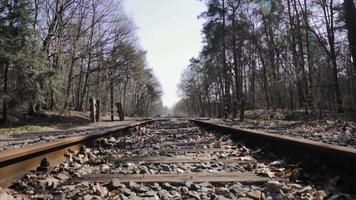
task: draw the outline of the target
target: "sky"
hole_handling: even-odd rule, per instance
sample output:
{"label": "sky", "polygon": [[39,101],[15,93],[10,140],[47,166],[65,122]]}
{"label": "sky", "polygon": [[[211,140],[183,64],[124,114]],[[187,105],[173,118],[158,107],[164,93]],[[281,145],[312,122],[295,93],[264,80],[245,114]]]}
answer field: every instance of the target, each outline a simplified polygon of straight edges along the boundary
{"label": "sky", "polygon": [[155,76],[159,79],[164,93],[162,98],[164,106],[173,107],[179,100],[179,96],[177,90],[177,86],[180,81],[181,74],[183,70],[189,63],[190,58],[197,56],[202,48],[202,37],[201,32],[203,20],[197,18],[205,9],[204,5],[201,1],[195,0],[124,0],[124,6],[125,10],[129,16],[131,16],[138,28],[137,32],[142,48],[147,51],[147,59],[149,67],[153,68]]}

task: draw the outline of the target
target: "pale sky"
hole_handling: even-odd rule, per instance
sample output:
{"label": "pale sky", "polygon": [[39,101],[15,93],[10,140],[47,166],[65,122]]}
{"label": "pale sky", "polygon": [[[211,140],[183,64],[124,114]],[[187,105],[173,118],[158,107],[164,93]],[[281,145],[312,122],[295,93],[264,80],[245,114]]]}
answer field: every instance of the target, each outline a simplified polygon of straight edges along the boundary
{"label": "pale sky", "polygon": [[132,17],[138,27],[138,35],[142,48],[147,50],[147,58],[149,67],[153,68],[155,74],[158,78],[162,86],[164,94],[163,97],[163,104],[171,108],[179,99],[177,92],[177,85],[179,84],[182,71],[189,63],[189,59],[198,55],[202,45],[202,37],[201,32],[203,20],[197,18],[205,9],[204,5],[201,1],[195,0],[125,0],[124,5],[127,14]]}

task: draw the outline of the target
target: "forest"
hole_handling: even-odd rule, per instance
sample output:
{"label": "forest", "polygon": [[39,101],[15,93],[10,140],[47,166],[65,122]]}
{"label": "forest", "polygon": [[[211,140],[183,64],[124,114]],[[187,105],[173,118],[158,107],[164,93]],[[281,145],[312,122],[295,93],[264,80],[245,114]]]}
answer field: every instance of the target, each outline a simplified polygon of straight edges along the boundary
{"label": "forest", "polygon": [[206,12],[202,13],[200,17],[206,20],[202,31],[204,38],[204,46],[198,57],[192,58],[181,77],[179,88],[180,95],[183,99],[175,106],[175,112],[182,115],[209,117],[239,118],[243,122],[245,110],[265,109],[282,110],[293,114],[299,112],[322,118],[328,113],[345,114],[354,114],[356,109],[356,17],[355,0],[275,0],[271,1],[265,0],[260,1],[244,0],[203,0],[207,7]]}
{"label": "forest", "polygon": [[92,97],[101,100],[103,110],[114,111],[116,102],[121,102],[127,116],[148,116],[161,107],[161,87],[151,68],[149,68],[146,59],[146,52],[140,47],[136,34],[136,26],[125,13],[121,1],[109,0],[1,0],[0,7],[0,95],[1,99],[0,103],[3,122],[7,120],[9,114],[24,113],[32,114],[46,110],[68,110],[85,111],[89,109],[88,100]]}

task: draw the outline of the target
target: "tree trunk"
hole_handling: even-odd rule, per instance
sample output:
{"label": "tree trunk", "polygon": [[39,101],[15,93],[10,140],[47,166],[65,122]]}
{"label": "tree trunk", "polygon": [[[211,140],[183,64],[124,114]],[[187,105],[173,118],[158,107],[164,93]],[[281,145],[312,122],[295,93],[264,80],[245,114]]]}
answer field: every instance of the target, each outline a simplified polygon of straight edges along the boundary
{"label": "tree trunk", "polygon": [[239,74],[238,65],[241,64],[238,60],[238,53],[237,51],[241,52],[241,47],[239,46],[238,50],[237,47],[237,40],[235,30],[236,26],[235,28],[236,21],[235,16],[236,9],[234,9],[232,15],[232,26],[233,34],[232,32],[233,54],[233,66],[235,74],[234,73],[235,89],[235,94],[233,102],[233,114],[232,118],[235,119],[237,115],[238,104],[238,100],[241,98],[240,93],[240,92],[243,92],[238,89],[240,89],[239,84],[240,84],[239,79]]}
{"label": "tree trunk", "polygon": [[[67,109],[69,105],[70,99],[70,91],[72,86],[74,66],[76,61],[77,41],[78,43],[81,34],[81,30],[83,18],[84,17],[80,16],[78,27],[75,39],[73,45],[73,51],[71,57],[71,62],[68,76],[68,80],[67,84],[65,100],[65,104],[64,108]],[[82,14],[82,10],[80,13]],[[83,7],[79,8],[82,9],[82,8]]]}
{"label": "tree trunk", "polygon": [[111,117],[111,121],[114,121],[114,91],[113,76],[113,72],[110,72],[110,101]]}
{"label": "tree trunk", "polygon": [[225,98],[224,93],[225,95],[223,80],[223,78],[220,74],[219,76],[219,81],[220,91],[219,89],[220,93],[219,92],[220,99],[219,97],[220,101],[219,117],[219,118],[223,117],[225,113]]}
{"label": "tree trunk", "polygon": [[83,69],[84,58],[81,59],[80,71],[77,89],[76,95],[75,99],[76,97],[76,109],[77,111],[81,111],[82,109],[81,107],[82,103],[81,105],[81,100],[82,84],[84,72]]}
{"label": "tree trunk", "polygon": [[[88,82],[91,68],[92,60],[92,54],[90,51],[88,57],[87,70],[85,78],[83,92],[81,98],[80,109],[82,109],[84,100],[84,98],[88,89]],[[94,6],[93,6],[92,23],[91,21],[90,33],[88,45],[88,48],[92,48],[95,24],[95,18],[96,10]]]}
{"label": "tree trunk", "polygon": [[225,86],[224,103],[224,118],[227,119],[229,114],[229,108],[228,106],[230,89],[229,82],[228,72],[226,58],[226,43],[225,39],[226,29],[225,25],[226,27],[225,11],[226,13],[225,6],[225,0],[222,0],[222,6],[223,12],[222,10],[223,17],[222,15],[223,21],[223,34],[222,38],[223,42],[223,66]]}
{"label": "tree trunk", "polygon": [[251,46],[251,71],[250,88],[250,99],[251,97],[250,105],[252,110],[255,109],[255,87],[256,71],[256,64],[254,53],[252,53],[252,49],[253,49]]}
{"label": "tree trunk", "polygon": [[71,63],[69,72],[68,77],[68,79],[66,91],[65,102],[64,109],[67,109],[69,105],[70,97],[70,91],[72,83],[73,71],[75,61],[72,57],[72,61]]}
{"label": "tree trunk", "polygon": [[270,74],[271,74],[270,79],[270,84],[271,86],[269,91],[271,95],[270,96],[270,103],[273,109],[275,108],[274,96],[275,97],[279,96],[278,95],[279,89],[278,91],[278,86],[276,83],[276,73],[275,54],[275,45],[273,31],[272,29],[270,20],[265,20],[267,19],[263,16],[262,18],[264,25],[263,24],[264,32],[266,37],[268,53],[268,62],[266,63],[268,67]]}
{"label": "tree trunk", "polygon": [[[241,74],[240,77],[240,81],[239,85],[240,89],[240,95],[241,95],[239,99],[240,99],[240,122],[243,122],[244,121],[245,105],[245,92],[243,91],[244,75],[244,66],[241,64],[241,69],[242,67],[240,74]],[[241,63],[241,61],[239,62]]]}
{"label": "tree trunk", "polygon": [[304,94],[303,90],[303,86],[301,74],[301,68],[302,68],[299,61],[298,62],[297,43],[297,39],[296,26],[294,22],[294,17],[292,16],[292,12],[291,1],[289,0],[287,0],[288,10],[289,22],[290,26],[289,28],[291,33],[290,36],[290,50],[292,54],[293,65],[294,65],[296,77],[296,84],[298,97],[299,107],[303,107],[305,102]]}
{"label": "tree trunk", "polygon": [[344,0],[345,17],[347,30],[348,30],[348,37],[350,49],[352,56],[353,64],[355,72],[356,74],[356,9],[353,0]]}
{"label": "tree trunk", "polygon": [[299,55],[298,63],[300,67],[301,75],[301,80],[302,102],[301,102],[306,111],[307,112],[308,112],[308,108],[306,99],[306,95],[309,93],[308,90],[308,82],[305,70],[304,50],[304,45],[302,36],[301,25],[300,17],[298,7],[297,9],[297,4],[296,0],[293,0],[293,4],[295,12],[296,18],[296,26],[295,24],[296,32],[296,37],[298,49],[298,57]]}
{"label": "tree trunk", "polygon": [[[314,87],[313,74],[312,55],[310,48],[310,45],[309,32],[307,28],[305,30],[305,35],[307,55],[308,68],[309,76],[309,87],[307,95],[309,107],[310,107],[313,114],[314,110],[314,105],[313,107],[314,102],[314,98],[313,91],[312,91]],[[308,16],[307,15],[308,11],[307,6],[307,0],[304,0],[304,12],[306,12],[302,14],[306,15],[306,20],[308,20]]]}
{"label": "tree trunk", "polygon": [[269,110],[271,106],[270,103],[269,95],[268,84],[267,72],[266,65],[262,52],[262,47],[258,45],[258,42],[256,38],[255,39],[256,35],[254,38],[257,50],[258,51],[262,66],[263,78],[262,76],[263,82],[263,87],[265,94],[266,105],[268,110]]}
{"label": "tree trunk", "polygon": [[7,98],[8,93],[7,88],[8,90],[7,84],[8,86],[8,77],[9,65],[8,61],[5,61],[4,78],[4,83],[3,94],[4,92],[3,101],[3,111],[2,115],[3,119],[3,123],[5,123],[7,120],[7,100],[8,96]]}
{"label": "tree trunk", "polygon": [[330,27],[328,26],[327,25],[328,39],[329,44],[331,57],[330,58],[332,62],[332,74],[334,85],[337,104],[337,109],[338,113],[342,113],[343,111],[343,103],[338,80],[338,69],[336,53],[335,46],[334,24],[334,19],[333,12],[334,14],[333,4],[333,0],[331,0],[330,3],[329,10],[330,8],[329,14],[330,12],[329,20],[330,18]]}

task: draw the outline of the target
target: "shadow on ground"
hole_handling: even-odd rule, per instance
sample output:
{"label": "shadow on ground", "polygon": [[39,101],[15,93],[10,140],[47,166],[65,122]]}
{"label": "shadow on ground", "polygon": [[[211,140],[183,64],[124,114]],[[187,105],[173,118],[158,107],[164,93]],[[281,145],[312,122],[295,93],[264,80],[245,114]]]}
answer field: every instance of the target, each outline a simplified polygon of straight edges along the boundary
{"label": "shadow on ground", "polygon": [[85,126],[91,124],[90,119],[83,114],[74,114],[48,113],[37,113],[33,115],[22,114],[20,115],[9,115],[8,120],[5,124],[0,124],[0,134],[8,132],[11,128],[12,133],[25,132],[31,132],[42,131],[42,129],[61,129],[63,130],[78,126]]}

